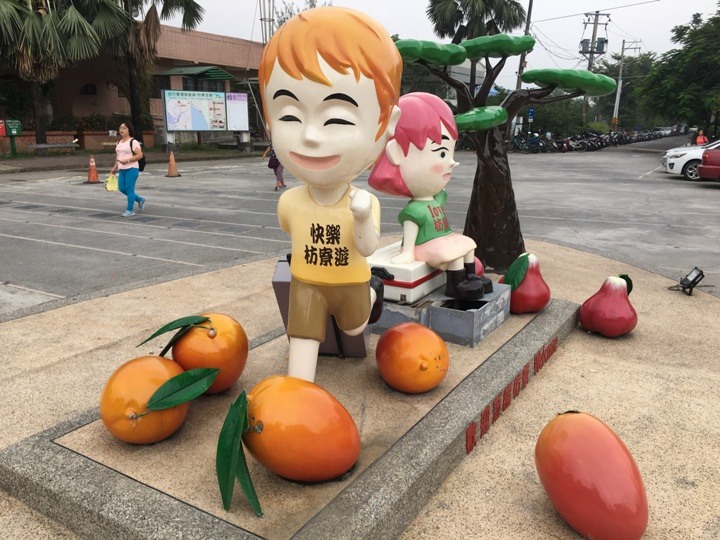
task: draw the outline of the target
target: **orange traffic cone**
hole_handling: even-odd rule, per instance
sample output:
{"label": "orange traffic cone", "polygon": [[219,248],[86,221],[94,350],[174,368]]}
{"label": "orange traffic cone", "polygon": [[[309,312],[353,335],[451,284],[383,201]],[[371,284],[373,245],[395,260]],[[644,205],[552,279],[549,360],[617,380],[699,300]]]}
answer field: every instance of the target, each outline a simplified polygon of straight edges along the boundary
{"label": "orange traffic cone", "polygon": [[83,183],[99,183],[98,173],[94,157],[91,154],[89,162],[89,168],[87,181]]}
{"label": "orange traffic cone", "polygon": [[178,171],[175,160],[174,155],[172,151],[170,152],[168,173],[167,173],[166,177],[181,177],[181,175]]}

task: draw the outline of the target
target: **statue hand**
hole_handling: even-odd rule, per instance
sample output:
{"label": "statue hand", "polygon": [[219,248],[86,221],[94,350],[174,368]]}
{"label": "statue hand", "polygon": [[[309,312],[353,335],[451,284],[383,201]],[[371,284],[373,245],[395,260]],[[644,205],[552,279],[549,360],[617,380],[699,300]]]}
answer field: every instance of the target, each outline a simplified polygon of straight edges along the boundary
{"label": "statue hand", "polygon": [[359,189],[350,194],[351,200],[350,209],[352,212],[355,220],[361,221],[370,217],[372,205],[371,195],[367,190]]}

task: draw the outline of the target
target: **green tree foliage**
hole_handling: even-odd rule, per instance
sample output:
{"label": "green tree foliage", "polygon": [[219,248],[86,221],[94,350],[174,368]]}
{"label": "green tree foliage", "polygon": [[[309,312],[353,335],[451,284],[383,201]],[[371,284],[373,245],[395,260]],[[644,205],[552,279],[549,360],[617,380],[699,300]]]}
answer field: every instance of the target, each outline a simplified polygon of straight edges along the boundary
{"label": "green tree foliage", "polygon": [[[154,65],[157,54],[156,46],[161,33],[161,20],[168,20],[178,15],[181,15],[181,27],[183,31],[195,29],[203,19],[204,9],[194,0],[123,0],[124,11],[135,19],[126,38],[121,45],[120,54],[126,58],[128,69],[128,95],[131,111],[132,124],[137,127],[143,126],[143,116],[149,112],[148,100],[149,94],[149,72]],[[142,143],[142,132],[138,131],[137,137]]]}
{"label": "green tree foliage", "polygon": [[47,108],[46,98],[40,86],[55,79],[60,69],[77,62],[98,56],[103,47],[110,47],[126,35],[130,19],[114,0],[82,0],[74,3],[61,0],[0,0],[0,58],[15,69],[20,79],[29,82],[33,102],[36,139],[38,143],[46,143]]}
{"label": "green tree foliage", "polygon": [[427,10],[427,15],[433,23],[435,33],[442,38],[452,37],[453,43],[458,43],[463,40],[481,36],[511,31],[521,26],[525,21],[526,13],[520,2],[516,0],[430,0]]}
{"label": "green tree foliage", "polygon": [[[534,120],[532,124],[532,131],[544,134],[548,131],[552,133],[554,138],[565,137],[578,134],[583,131],[582,116],[582,98],[576,98],[559,101],[539,107],[535,108]],[[527,122],[527,112],[526,110],[521,113],[525,118],[524,128],[526,132],[531,129]],[[558,91],[552,95],[562,95]]]}
{"label": "green tree foliage", "polygon": [[[432,22],[435,34],[441,38],[451,38],[452,43],[456,44],[482,36],[494,35],[504,32],[510,32],[519,27],[525,22],[526,14],[525,10],[519,1],[515,0],[429,0],[427,15]],[[469,88],[475,88],[477,76],[476,70],[479,58],[471,55]]]}
{"label": "green tree foliage", "polygon": [[[720,107],[720,26],[720,10],[719,10],[705,22],[699,14],[694,15],[690,23],[673,28],[672,41],[681,46],[664,54],[656,61],[642,85],[637,92],[637,96],[646,108],[664,117],[702,126],[708,131],[713,114],[717,118]],[[717,119],[713,130],[717,131]]]}
{"label": "green tree foliage", "polygon": [[305,0],[304,5],[299,7],[293,0],[282,0],[282,7],[275,6],[275,29],[279,28],[284,23],[299,12],[318,7],[327,6],[332,6],[332,0],[318,4],[317,0]]}
{"label": "green tree foliage", "polygon": [[[622,87],[618,114],[619,118],[619,126],[631,129],[638,127],[651,127],[658,124],[672,124],[674,119],[670,117],[658,118],[656,112],[646,106],[643,101],[641,88],[643,87],[644,81],[653,68],[656,60],[656,54],[652,52],[646,52],[635,56],[625,56],[623,62]],[[612,118],[615,102],[616,94],[612,93],[595,99],[593,107],[595,115],[604,118]],[[620,54],[615,54],[610,58],[605,58],[596,65],[594,71],[608,76],[617,79],[619,75],[620,65]]]}

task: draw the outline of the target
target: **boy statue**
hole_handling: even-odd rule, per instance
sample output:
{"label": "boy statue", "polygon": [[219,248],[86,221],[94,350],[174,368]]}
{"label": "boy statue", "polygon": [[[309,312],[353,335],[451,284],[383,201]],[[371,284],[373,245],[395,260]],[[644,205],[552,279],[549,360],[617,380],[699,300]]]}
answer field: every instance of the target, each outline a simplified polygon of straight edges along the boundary
{"label": "boy statue", "polygon": [[370,285],[371,275],[366,260],[377,248],[380,229],[380,208],[377,198],[365,190],[356,188],[349,183],[373,164],[394,131],[400,112],[398,106],[403,61],[387,31],[374,20],[355,10],[330,6],[312,9],[295,15],[278,30],[265,47],[259,70],[260,88],[266,120],[276,154],[287,170],[305,185],[290,189],[281,196],[277,209],[280,227],[291,236],[291,283],[287,333],[289,337],[289,375],[310,381],[314,380],[320,343],[325,339],[325,327],[328,315],[334,316],[340,329],[350,335],[360,335],[365,328],[377,301],[383,300]]}

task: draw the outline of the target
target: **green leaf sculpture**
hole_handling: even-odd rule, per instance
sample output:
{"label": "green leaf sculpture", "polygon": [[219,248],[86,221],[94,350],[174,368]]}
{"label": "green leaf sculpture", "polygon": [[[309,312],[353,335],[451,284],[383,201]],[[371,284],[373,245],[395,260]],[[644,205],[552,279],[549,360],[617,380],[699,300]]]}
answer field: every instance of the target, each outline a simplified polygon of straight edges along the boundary
{"label": "green leaf sculpture", "polygon": [[199,368],[186,371],[170,379],[157,389],[148,402],[147,409],[151,411],[161,410],[170,408],[192,400],[201,395],[211,386],[220,370],[217,368]]}
{"label": "green leaf sculpture", "polygon": [[500,106],[487,106],[483,107],[479,107],[467,112],[455,116],[456,125],[459,131],[484,131],[502,125],[508,121],[508,114],[506,109]]}
{"label": "green leaf sculpture", "polygon": [[404,61],[411,62],[416,62],[421,60],[433,65],[457,65],[463,63],[466,58],[466,52],[464,48],[455,44],[443,44],[431,41],[411,40],[398,40],[395,44]]}
{"label": "green leaf sculpture", "polygon": [[535,44],[535,39],[531,36],[527,35],[519,36],[513,36],[505,34],[499,34],[491,36],[482,36],[461,42],[460,46],[464,48],[467,52],[467,58],[472,59],[476,59],[485,57],[500,58],[518,55],[532,50]]}
{"label": "green leaf sculpture", "polygon": [[521,77],[523,82],[536,84],[540,86],[555,86],[560,89],[570,93],[581,92],[588,96],[601,96],[609,94],[616,90],[617,84],[615,80],[607,76],[600,74],[596,74],[586,70],[540,69],[525,71]]}
{"label": "green leaf sculpture", "polygon": [[523,253],[512,263],[504,277],[504,282],[511,286],[512,291],[516,290],[517,288],[523,280],[527,271],[529,264],[528,258],[530,254],[526,253]]}
{"label": "green leaf sculpture", "polygon": [[242,445],[242,433],[249,428],[248,415],[248,402],[246,392],[244,390],[230,407],[219,436],[216,453],[216,472],[224,508],[228,510],[230,506],[234,489],[235,479],[237,478],[256,515],[262,517],[263,513],[249,473]]}
{"label": "green leaf sculpture", "polygon": [[139,344],[138,347],[163,334],[175,330],[179,331],[173,336],[160,353],[159,356],[164,356],[171,347],[187,332],[192,328],[206,322],[211,322],[209,318],[204,316],[188,316],[172,321],[165,325],[154,333],[148,338]]}
{"label": "green leaf sculpture", "polygon": [[422,41],[411,39],[397,40],[395,44],[403,60],[407,62],[414,62],[421,58],[422,50]]}

